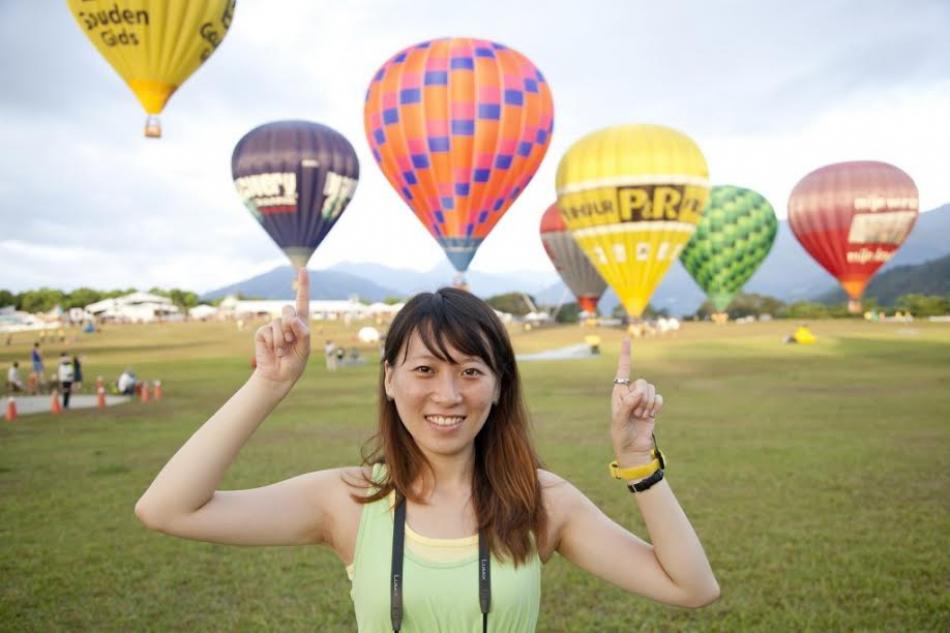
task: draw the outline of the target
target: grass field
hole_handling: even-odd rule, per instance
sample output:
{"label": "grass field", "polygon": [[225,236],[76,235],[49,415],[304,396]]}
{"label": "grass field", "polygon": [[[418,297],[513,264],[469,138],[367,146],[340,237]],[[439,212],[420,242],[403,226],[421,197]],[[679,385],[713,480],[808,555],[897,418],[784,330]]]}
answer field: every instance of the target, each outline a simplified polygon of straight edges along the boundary
{"label": "grass field", "polygon": [[[813,323],[817,346],[785,346],[778,341],[797,324],[779,322],[719,327],[688,323],[676,339],[635,342],[635,365],[664,392],[668,404],[658,424],[658,439],[670,458],[669,479],[702,539],[723,591],[717,604],[695,611],[660,606],[622,593],[556,557],[544,569],[540,631],[950,631],[950,324],[831,321]],[[226,322],[110,327],[100,334],[80,336],[69,350],[82,353],[87,383],[100,373],[112,381],[126,364],[144,378],[161,378],[166,396],[161,402],[29,417],[0,425],[0,631],[355,631],[344,568],[330,551],[319,548],[235,548],[179,540],[145,530],[132,514],[135,501],[171,454],[248,376],[252,334]],[[328,374],[317,352],[301,383],[245,447],[221,487],[253,487],[311,470],[357,463],[359,446],[373,431],[377,352],[365,346],[369,364]],[[630,494],[609,477],[608,396],[620,331],[602,331],[604,355],[587,360],[532,362],[521,366],[540,451],[548,467],[576,484],[610,515],[639,534],[645,534]],[[581,342],[583,332],[575,327],[512,333],[518,352],[532,352]],[[31,339],[21,334],[0,351],[0,367],[18,358],[26,368]],[[328,336],[348,345],[356,328],[314,324],[315,348]],[[52,342],[44,348],[52,364],[62,346]]]}

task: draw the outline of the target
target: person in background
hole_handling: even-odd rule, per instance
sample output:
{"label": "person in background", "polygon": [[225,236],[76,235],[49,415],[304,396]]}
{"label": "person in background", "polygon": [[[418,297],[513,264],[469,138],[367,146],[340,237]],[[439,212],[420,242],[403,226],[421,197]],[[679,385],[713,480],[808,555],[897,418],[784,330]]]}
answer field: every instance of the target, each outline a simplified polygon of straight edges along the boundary
{"label": "person in background", "polygon": [[326,361],[326,369],[331,372],[336,371],[337,365],[337,347],[332,340],[327,339],[325,343],[324,350]]}
{"label": "person in background", "polygon": [[74,374],[73,389],[76,392],[81,392],[83,380],[81,362],[78,354],[72,357],[72,362]]}
{"label": "person in background", "polygon": [[23,391],[23,384],[19,374],[19,365],[17,361],[14,361],[8,371],[6,383],[8,393],[13,393]]}
{"label": "person in background", "polygon": [[134,373],[130,368],[126,368],[119,377],[117,383],[117,388],[120,394],[125,395],[135,395],[136,377]]}
{"label": "person in background", "polygon": [[41,389],[45,383],[44,366],[39,342],[35,342],[31,353],[32,373],[37,390]]}
{"label": "person in background", "polygon": [[73,382],[74,380],[74,372],[72,359],[65,352],[61,352],[57,375],[58,380],[61,389],[63,401],[63,408],[68,410]]}

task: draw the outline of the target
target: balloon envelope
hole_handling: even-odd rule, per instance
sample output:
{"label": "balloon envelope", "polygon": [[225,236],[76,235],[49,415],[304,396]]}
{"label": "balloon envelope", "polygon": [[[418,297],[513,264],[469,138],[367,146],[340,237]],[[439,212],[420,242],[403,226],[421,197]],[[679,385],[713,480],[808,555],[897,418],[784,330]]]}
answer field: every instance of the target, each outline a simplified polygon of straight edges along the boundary
{"label": "balloon envelope", "polygon": [[575,296],[582,311],[594,314],[599,300],[606,288],[606,283],[577,244],[567,229],[556,203],[549,206],[541,218],[540,231],[542,243],[547,254],[564,282]]}
{"label": "balloon envelope", "polygon": [[358,159],[352,146],[344,136],[327,126],[305,121],[279,121],[262,125],[250,131],[237,143],[232,156],[232,173],[237,190],[247,208],[297,268],[305,267],[312,254],[339,218],[354,194],[359,175]]}
{"label": "balloon envelope", "polygon": [[640,317],[654,290],[695,230],[708,196],[708,169],[701,151],[689,137],[673,129],[655,125],[625,125],[605,129],[589,134],[570,147],[559,164],[557,175],[558,206],[565,222],[578,244],[604,279],[614,290],[629,314],[634,317]]}
{"label": "balloon envelope", "polygon": [[778,223],[773,208],[763,196],[752,190],[733,186],[716,186],[711,189],[709,200],[695,232],[680,256],[680,260],[689,273],[706,294],[718,312],[724,312],[733,297],[752,276],[771,249],[778,229]]}
{"label": "balloon envelope", "polygon": [[530,181],[547,150],[553,127],[553,104],[548,84],[535,66],[523,55],[500,44],[472,38],[447,38],[424,42],[398,52],[379,69],[369,85],[364,110],[364,127],[373,154],[386,178],[440,245],[457,271],[464,273],[483,240]]}
{"label": "balloon envelope", "polygon": [[897,167],[883,162],[858,161],[828,165],[811,172],[799,181],[790,195],[788,206],[789,225],[800,243],[817,262],[836,278],[853,301],[858,301],[871,277],[898,249],[912,229],[918,216],[918,191],[911,177]]}
{"label": "balloon envelope", "polygon": [[[232,21],[236,0],[203,0],[199,2],[187,2],[179,0],[67,0],[68,6],[80,27],[100,53],[128,85],[149,115],[159,114],[171,96],[194,71],[207,60],[227,34]],[[160,130],[156,133],[146,135],[159,136]]]}

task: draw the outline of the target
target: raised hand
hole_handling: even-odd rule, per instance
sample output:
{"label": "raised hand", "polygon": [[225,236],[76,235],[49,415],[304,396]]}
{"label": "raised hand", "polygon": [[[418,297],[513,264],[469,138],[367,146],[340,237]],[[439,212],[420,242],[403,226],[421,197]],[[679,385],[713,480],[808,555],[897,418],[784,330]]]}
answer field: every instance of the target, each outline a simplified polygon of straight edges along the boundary
{"label": "raised hand", "polygon": [[663,406],[663,398],[652,384],[641,378],[631,382],[631,341],[629,337],[625,337],[622,342],[614,385],[611,398],[612,408],[612,418],[611,433],[615,451],[619,461],[624,456],[641,455],[646,456],[653,447],[652,435],[655,427],[656,418]]}
{"label": "raised hand", "polygon": [[270,323],[259,328],[255,334],[255,346],[256,372],[259,377],[288,388],[294,384],[304,371],[311,349],[309,325],[309,275],[307,269],[303,268],[298,271],[297,283],[296,308],[289,305],[284,306],[281,317],[274,318]]}

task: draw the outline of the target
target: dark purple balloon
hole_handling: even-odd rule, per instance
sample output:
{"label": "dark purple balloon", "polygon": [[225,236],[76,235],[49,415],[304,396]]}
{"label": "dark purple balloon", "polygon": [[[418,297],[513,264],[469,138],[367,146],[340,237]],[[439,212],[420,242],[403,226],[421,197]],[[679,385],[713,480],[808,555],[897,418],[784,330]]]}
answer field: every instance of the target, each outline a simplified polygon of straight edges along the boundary
{"label": "dark purple balloon", "polygon": [[305,267],[314,251],[337,221],[354,193],[359,175],[358,159],[352,146],[344,136],[327,126],[305,121],[278,121],[259,126],[246,134],[236,145],[232,157],[232,175],[239,194],[249,210],[297,268]]}

